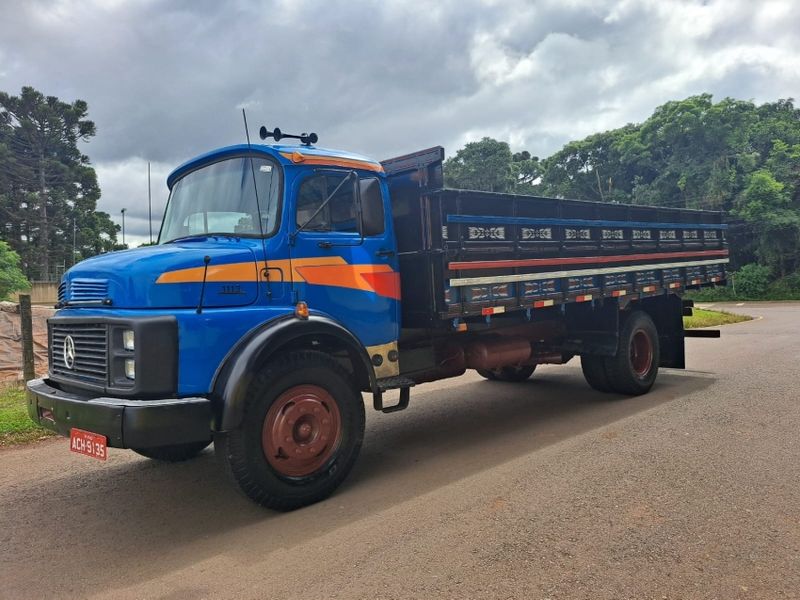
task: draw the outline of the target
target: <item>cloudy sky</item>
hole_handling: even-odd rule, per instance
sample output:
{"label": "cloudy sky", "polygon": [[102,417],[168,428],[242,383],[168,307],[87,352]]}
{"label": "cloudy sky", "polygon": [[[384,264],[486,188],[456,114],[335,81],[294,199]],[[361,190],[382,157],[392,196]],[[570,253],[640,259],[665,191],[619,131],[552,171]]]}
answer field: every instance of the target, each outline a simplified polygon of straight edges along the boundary
{"label": "cloudy sky", "polygon": [[298,0],[227,1],[211,0],[0,0],[0,90],[15,93],[25,84],[65,100],[86,99],[98,133],[84,149],[96,167],[103,193],[99,206],[118,220],[121,207],[126,207],[128,243],[147,240],[147,161],[152,161],[154,213],[159,220],[167,195],[165,177],[173,167],[196,154],[244,139],[240,109],[247,108],[252,130],[262,123],[291,132],[316,131],[321,145],[360,152],[379,159],[441,143],[451,154],[466,142],[488,135],[545,157],[570,140],[646,118],[659,103],[703,92],[763,102],[800,95],[800,2],[793,0],[438,0],[434,1]]}

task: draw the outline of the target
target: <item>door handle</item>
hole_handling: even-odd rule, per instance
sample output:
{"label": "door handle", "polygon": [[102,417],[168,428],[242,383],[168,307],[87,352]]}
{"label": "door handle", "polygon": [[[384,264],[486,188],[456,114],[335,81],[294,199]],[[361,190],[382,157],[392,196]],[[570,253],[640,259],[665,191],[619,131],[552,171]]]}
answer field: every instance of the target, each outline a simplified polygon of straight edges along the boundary
{"label": "door handle", "polygon": [[382,248],[376,251],[376,256],[385,257],[390,257],[395,255],[395,254],[394,250]]}

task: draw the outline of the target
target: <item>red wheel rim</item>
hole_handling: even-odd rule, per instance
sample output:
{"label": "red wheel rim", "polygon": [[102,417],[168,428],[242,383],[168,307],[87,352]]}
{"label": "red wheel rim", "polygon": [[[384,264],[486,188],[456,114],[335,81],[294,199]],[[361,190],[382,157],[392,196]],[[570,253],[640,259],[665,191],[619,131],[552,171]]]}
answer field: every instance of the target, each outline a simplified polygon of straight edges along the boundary
{"label": "red wheel rim", "polygon": [[313,474],[327,463],[338,448],[341,436],[341,420],[339,408],[333,397],[323,388],[313,385],[300,385],[291,388],[279,396],[271,406],[264,420],[262,431],[262,445],[265,456],[272,468],[282,475],[290,477],[301,477]]}
{"label": "red wheel rim", "polygon": [[651,369],[653,361],[653,345],[649,335],[646,331],[640,329],[635,332],[631,340],[630,347],[630,359],[633,370],[639,378],[643,378],[647,376]]}

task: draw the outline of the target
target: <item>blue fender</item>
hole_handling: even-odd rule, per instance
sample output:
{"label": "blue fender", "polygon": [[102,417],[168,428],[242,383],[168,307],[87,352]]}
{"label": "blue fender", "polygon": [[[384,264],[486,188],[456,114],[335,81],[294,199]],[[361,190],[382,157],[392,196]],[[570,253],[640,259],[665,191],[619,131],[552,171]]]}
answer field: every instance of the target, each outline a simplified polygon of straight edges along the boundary
{"label": "blue fender", "polygon": [[357,385],[363,389],[377,390],[375,374],[367,352],[356,336],[338,322],[326,316],[311,314],[308,319],[299,319],[291,315],[286,315],[268,322],[248,334],[228,355],[215,376],[212,388],[212,403],[214,407],[216,431],[229,431],[239,426],[243,417],[246,391],[254,376],[272,356],[290,344],[304,338],[321,338],[336,342],[347,350],[353,365]]}

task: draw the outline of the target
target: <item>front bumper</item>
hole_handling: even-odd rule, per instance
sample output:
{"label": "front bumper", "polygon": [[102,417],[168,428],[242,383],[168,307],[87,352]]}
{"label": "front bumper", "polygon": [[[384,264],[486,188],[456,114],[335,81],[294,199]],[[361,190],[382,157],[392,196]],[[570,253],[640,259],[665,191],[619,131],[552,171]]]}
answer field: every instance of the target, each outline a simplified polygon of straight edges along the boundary
{"label": "front bumper", "polygon": [[107,436],[109,446],[121,448],[147,448],[211,440],[213,418],[210,400],[202,397],[150,400],[138,400],[104,397],[90,398],[67,392],[57,388],[45,379],[34,379],[27,383],[28,411],[31,418],[42,426],[65,436],[69,436],[72,427]]}

